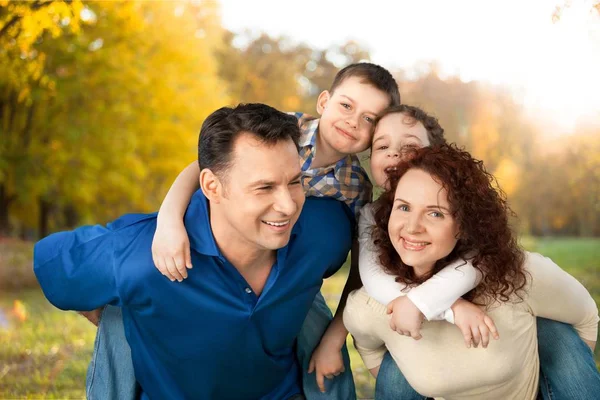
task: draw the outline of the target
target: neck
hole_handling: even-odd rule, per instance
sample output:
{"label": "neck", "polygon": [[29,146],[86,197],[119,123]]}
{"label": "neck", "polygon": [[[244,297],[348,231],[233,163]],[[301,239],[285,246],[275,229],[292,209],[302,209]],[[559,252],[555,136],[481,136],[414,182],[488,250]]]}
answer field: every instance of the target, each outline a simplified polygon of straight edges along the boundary
{"label": "neck", "polygon": [[313,159],[311,164],[311,168],[317,168],[326,167],[336,163],[343,158],[346,157],[346,154],[341,153],[332,148],[329,144],[323,141],[321,135],[317,134],[315,146],[316,146],[315,155]]}
{"label": "neck", "polygon": [[258,296],[261,293],[272,267],[276,260],[276,250],[263,249],[257,248],[255,244],[249,242],[240,236],[235,229],[216,213],[211,210],[210,215],[210,221],[212,233],[219,249],[223,255],[238,271],[246,280]]}
{"label": "neck", "polygon": [[414,266],[412,267],[415,274],[417,278],[420,278],[428,274],[433,270],[434,266],[435,265],[429,265],[425,266]]}

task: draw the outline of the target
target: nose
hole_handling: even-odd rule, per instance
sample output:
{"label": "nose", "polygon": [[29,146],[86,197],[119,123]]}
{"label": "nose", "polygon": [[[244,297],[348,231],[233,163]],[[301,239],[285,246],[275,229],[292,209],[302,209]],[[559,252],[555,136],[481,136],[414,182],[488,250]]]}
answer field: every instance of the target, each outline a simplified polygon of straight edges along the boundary
{"label": "nose", "polygon": [[297,210],[298,205],[297,204],[288,188],[282,188],[277,194],[273,206],[274,210],[286,216],[290,216],[294,214]]}
{"label": "nose", "polygon": [[351,115],[353,116],[349,116],[346,120],[346,124],[355,129],[358,127],[358,116],[355,114]]}
{"label": "nose", "polygon": [[400,152],[394,149],[392,149],[390,148],[387,154],[387,157],[391,158],[395,158],[395,159],[400,157]]}
{"label": "nose", "polygon": [[423,226],[421,221],[421,217],[415,213],[411,213],[408,218],[405,225],[407,233],[411,234],[420,233],[423,231]]}

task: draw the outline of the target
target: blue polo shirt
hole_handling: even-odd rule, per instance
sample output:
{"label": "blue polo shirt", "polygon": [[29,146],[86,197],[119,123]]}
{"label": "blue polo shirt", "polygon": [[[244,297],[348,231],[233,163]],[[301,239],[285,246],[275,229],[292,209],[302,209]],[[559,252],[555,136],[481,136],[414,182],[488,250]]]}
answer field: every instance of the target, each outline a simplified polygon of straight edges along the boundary
{"label": "blue polo shirt", "polygon": [[143,390],[143,397],[155,399],[286,399],[301,392],[301,375],[294,349],[295,339],[324,278],[336,272],[343,263],[351,246],[352,217],[347,207],[339,201],[325,198],[308,198],[287,246],[277,251],[277,258],[260,297],[256,296],[234,266],[225,259],[217,247],[210,228],[207,200],[199,190],[194,196],[185,216],[185,224],[191,241],[193,269],[188,271],[189,277],[182,283],[170,282],[155,268],[151,254],[151,245],[156,226],[156,214],[128,214],[105,226],[88,226],[51,235],[37,243],[34,250],[34,270],[46,296],[53,305],[66,310],[90,310],[109,304],[122,307],[125,332],[131,351],[136,377]]}

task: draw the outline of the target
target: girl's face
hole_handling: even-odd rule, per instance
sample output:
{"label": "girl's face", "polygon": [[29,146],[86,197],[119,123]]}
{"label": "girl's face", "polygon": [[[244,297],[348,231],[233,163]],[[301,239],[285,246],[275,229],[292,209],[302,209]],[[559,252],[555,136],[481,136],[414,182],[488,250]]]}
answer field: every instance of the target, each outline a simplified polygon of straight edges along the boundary
{"label": "girl's face", "polygon": [[450,254],[456,245],[459,232],[458,224],[452,215],[447,196],[447,191],[428,173],[419,169],[410,169],[402,176],[395,191],[394,202],[389,221],[388,230],[392,244],[405,264],[414,268],[416,276],[421,276],[431,271],[436,261],[440,260]]}
{"label": "girl's face", "polygon": [[400,160],[402,153],[402,149],[407,146],[425,147],[430,145],[426,129],[421,122],[416,122],[411,118],[401,113],[395,113],[387,115],[381,119],[377,125],[373,138],[370,162],[371,171],[376,185],[387,189],[387,175],[386,171],[396,166]]}

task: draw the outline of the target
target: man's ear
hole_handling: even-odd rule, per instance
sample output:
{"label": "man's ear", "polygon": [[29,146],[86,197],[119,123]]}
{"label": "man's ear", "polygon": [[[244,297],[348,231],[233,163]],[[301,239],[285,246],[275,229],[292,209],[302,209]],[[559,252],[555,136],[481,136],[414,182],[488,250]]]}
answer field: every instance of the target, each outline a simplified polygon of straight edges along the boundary
{"label": "man's ear", "polygon": [[207,168],[201,170],[199,178],[199,184],[201,189],[208,200],[215,203],[219,203],[223,196],[223,185],[219,177],[211,170]]}
{"label": "man's ear", "polygon": [[319,115],[323,115],[322,114],[330,98],[330,94],[329,91],[325,90],[321,92],[318,98],[317,102],[317,106],[316,108]]}

